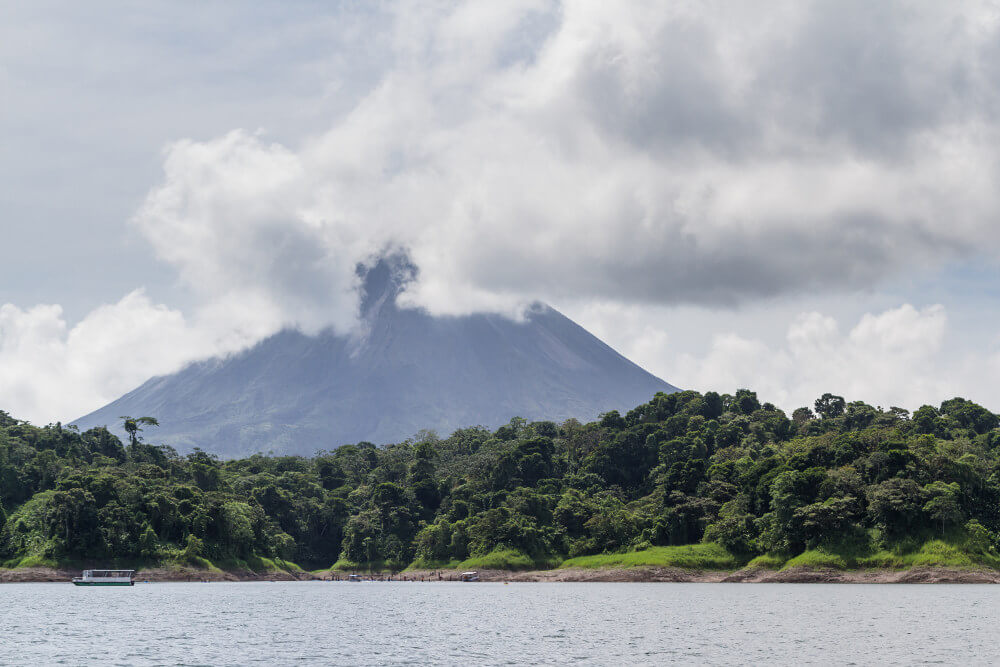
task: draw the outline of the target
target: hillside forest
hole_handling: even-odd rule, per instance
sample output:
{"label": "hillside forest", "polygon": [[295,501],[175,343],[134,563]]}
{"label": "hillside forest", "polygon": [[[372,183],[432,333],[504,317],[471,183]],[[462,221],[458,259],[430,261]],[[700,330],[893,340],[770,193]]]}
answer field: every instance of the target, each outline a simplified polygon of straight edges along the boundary
{"label": "hillside forest", "polygon": [[779,566],[794,563],[855,567],[902,567],[920,563],[999,566],[1000,498],[1000,418],[988,410],[960,397],[910,412],[896,407],[886,409],[828,394],[789,415],[743,388],[732,395],[689,391],[658,395],[624,415],[611,411],[592,423],[513,420],[495,430],[472,426],[442,437],[428,431],[388,447],[361,442],[318,452],[313,458],[262,454],[226,461],[199,449],[185,455],[155,443],[155,417],[125,417],[126,443],[102,427],[83,432],[58,424],[36,427],[0,411],[0,563],[6,567],[78,564],[192,564],[205,567],[266,566],[348,569],[426,567],[540,567],[601,562],[642,563],[643,554],[675,554],[677,564],[699,567]]}

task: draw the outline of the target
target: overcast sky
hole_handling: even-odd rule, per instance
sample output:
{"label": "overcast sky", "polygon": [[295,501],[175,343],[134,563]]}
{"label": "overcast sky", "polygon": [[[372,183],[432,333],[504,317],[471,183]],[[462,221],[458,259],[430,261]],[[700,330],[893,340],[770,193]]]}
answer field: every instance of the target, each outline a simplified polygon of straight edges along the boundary
{"label": "overcast sky", "polygon": [[999,411],[1000,319],[997,314],[1000,193],[1000,11],[994,2],[662,2],[200,2],[0,2],[0,409],[37,422],[75,419],[155,375],[173,371],[194,359],[236,350],[283,327],[352,329],[357,307],[354,267],[391,247],[407,249],[422,271],[405,302],[443,315],[489,310],[512,313],[536,298],[557,307],[635,361],[678,387],[731,391],[744,386],[790,410],[828,390],[875,404],[912,408],[961,394]]}

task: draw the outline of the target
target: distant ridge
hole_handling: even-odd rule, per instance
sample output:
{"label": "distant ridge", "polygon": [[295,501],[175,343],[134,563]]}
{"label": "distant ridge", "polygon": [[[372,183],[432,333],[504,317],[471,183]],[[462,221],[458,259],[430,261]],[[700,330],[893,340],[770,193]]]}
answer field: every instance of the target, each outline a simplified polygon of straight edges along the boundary
{"label": "distant ridge", "polygon": [[400,441],[425,428],[447,435],[456,428],[477,425],[496,427],[517,416],[533,420],[593,419],[605,411],[629,409],[648,400],[657,392],[672,392],[678,389],[642,369],[554,309],[541,304],[532,307],[522,323],[492,313],[455,317],[434,317],[422,311],[398,308],[395,298],[415,270],[405,259],[398,256],[380,261],[364,274],[362,316],[366,331],[359,339],[325,332],[311,337],[296,331],[285,330],[236,355],[195,363],[172,375],[156,377],[108,405],[73,422],[82,429],[104,424],[118,431],[119,415],[155,416],[162,426],[148,433],[149,441],[167,443],[184,453],[196,447],[227,457],[263,452],[307,454],[349,443],[369,441],[379,444]]}

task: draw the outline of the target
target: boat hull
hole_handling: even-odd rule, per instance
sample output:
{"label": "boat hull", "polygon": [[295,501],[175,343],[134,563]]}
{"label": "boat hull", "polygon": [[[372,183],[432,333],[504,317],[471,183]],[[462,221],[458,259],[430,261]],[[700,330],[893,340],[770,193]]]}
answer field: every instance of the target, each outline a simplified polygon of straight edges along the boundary
{"label": "boat hull", "polygon": [[76,586],[133,586],[135,582],[91,582],[75,581],[71,582]]}

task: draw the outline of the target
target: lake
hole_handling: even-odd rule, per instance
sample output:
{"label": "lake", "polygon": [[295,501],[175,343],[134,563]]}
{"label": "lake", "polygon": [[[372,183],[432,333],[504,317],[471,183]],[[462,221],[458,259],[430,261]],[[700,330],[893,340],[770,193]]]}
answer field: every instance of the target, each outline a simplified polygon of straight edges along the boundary
{"label": "lake", "polygon": [[132,588],[86,588],[63,584],[0,584],[0,664],[230,665],[521,664],[659,664],[668,663],[891,664],[896,663],[985,664],[994,662],[1000,648],[1000,585],[670,584],[618,583],[400,583],[140,583]]}

